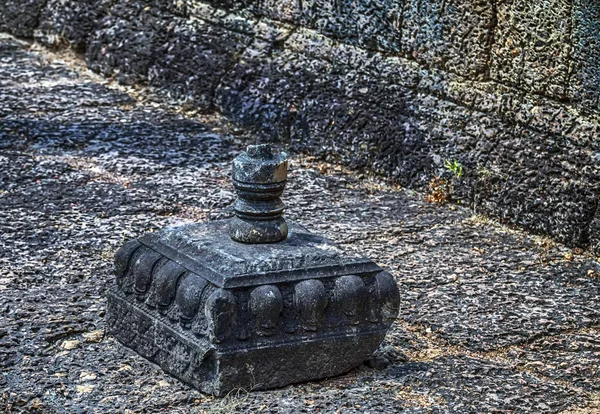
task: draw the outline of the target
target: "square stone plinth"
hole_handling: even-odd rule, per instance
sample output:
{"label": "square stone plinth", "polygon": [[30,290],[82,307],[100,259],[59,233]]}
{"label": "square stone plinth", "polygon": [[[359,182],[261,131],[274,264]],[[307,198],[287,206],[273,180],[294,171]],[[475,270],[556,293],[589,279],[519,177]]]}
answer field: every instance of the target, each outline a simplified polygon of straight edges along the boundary
{"label": "square stone plinth", "polygon": [[264,389],[341,374],[360,364],[377,348],[398,311],[399,294],[393,277],[368,259],[348,256],[331,241],[313,234],[296,224],[290,223],[290,235],[285,241],[272,244],[249,245],[232,241],[227,234],[227,220],[202,224],[192,224],[166,229],[126,243],[115,255],[116,285],[108,294],[108,329],[120,342],[161,367],[167,373],[204,392],[221,396],[234,389]]}

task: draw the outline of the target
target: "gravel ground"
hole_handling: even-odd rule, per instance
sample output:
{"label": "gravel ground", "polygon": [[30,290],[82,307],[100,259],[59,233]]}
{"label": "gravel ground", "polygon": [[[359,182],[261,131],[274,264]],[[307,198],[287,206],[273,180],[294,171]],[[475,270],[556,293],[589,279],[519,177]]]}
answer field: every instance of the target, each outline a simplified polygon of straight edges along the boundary
{"label": "gravel ground", "polygon": [[168,225],[230,217],[234,194],[229,181],[230,161],[253,139],[231,128],[225,120],[164,102],[145,88],[123,88],[90,73],[72,55],[53,55],[30,44],[0,34],[0,409],[9,412],[401,412],[411,413],[480,412],[600,413],[600,349],[598,297],[600,284],[600,265],[584,251],[573,251],[544,238],[532,236],[498,225],[459,206],[425,203],[423,196],[382,180],[298,155],[292,155],[289,186],[286,191],[287,217],[339,242],[346,249],[371,257],[394,273],[400,287],[402,300],[399,317],[375,357],[369,363],[341,377],[264,392],[241,390],[221,400],[187,388],[104,334],[104,293],[112,281],[112,254],[126,240]]}

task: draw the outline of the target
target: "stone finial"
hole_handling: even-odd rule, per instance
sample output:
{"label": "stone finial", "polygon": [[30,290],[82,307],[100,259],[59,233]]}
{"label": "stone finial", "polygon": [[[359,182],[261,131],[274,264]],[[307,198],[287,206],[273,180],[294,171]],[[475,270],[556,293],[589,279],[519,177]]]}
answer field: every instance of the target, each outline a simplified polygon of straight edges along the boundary
{"label": "stone finial", "polygon": [[[280,199],[287,180],[287,158],[267,145],[250,146],[234,161],[232,178],[238,197],[234,218],[203,223],[191,223],[148,234],[124,245],[115,255],[116,286],[108,292],[107,328],[119,341],[162,368],[166,372],[200,390],[222,396],[236,389],[265,389],[342,374],[358,366],[373,353],[398,315],[400,299],[395,278],[368,259],[345,254],[333,242],[310,232],[292,221],[286,223],[282,216],[284,206]],[[240,244],[280,242],[288,237],[287,241],[276,244]]]}
{"label": "stone finial", "polygon": [[287,155],[283,152],[276,154],[269,144],[247,146],[247,151],[239,156],[233,161],[232,178],[238,197],[234,206],[235,216],[229,223],[229,235],[234,241],[252,244],[279,242],[285,240],[288,234],[288,226],[282,215],[285,207],[280,198],[285,187],[287,176]]}

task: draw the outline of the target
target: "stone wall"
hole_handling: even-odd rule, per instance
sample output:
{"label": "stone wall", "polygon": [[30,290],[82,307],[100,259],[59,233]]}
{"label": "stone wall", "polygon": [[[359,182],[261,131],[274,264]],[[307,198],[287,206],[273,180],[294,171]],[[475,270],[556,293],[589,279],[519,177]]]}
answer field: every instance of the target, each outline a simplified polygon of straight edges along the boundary
{"label": "stone wall", "polygon": [[[126,82],[148,82],[177,99],[189,100],[206,111],[218,110],[269,139],[284,142],[292,148],[329,157],[355,167],[365,167],[399,180],[403,185],[424,189],[435,175],[453,182],[455,196],[477,211],[546,234],[573,246],[599,245],[600,213],[596,214],[600,192],[600,142],[597,138],[600,121],[600,3],[581,0],[238,0],[215,0],[203,2],[188,0],[41,0],[13,1],[0,2],[0,29],[22,36],[32,36],[51,47],[68,44],[85,53],[88,64],[94,70]],[[457,178],[444,168],[444,161],[457,159],[464,167],[464,176]]]}

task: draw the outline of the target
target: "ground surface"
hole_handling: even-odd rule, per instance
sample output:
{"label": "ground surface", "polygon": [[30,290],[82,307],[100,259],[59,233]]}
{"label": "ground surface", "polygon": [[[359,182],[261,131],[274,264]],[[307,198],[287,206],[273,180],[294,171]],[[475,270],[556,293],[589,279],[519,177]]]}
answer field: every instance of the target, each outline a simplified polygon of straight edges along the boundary
{"label": "ground surface", "polygon": [[401,311],[376,359],[342,377],[265,392],[240,392],[220,400],[189,389],[104,335],[104,293],[112,280],[112,254],[126,240],[167,225],[229,217],[234,196],[229,181],[229,163],[248,141],[217,117],[200,116],[160,101],[148,91],[118,88],[89,73],[64,56],[54,56],[8,37],[0,37],[0,411],[15,412],[352,412],[592,412],[600,407],[600,311],[597,305],[600,292],[600,265],[589,255],[491,223],[460,207],[426,203],[422,196],[374,178],[360,176],[335,166],[293,155],[286,197],[287,216],[341,243],[347,249],[368,255],[395,274],[402,293]]}

